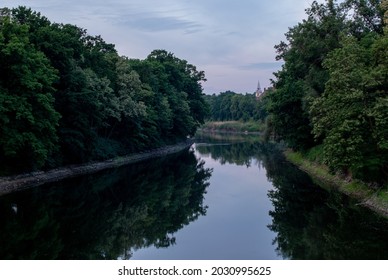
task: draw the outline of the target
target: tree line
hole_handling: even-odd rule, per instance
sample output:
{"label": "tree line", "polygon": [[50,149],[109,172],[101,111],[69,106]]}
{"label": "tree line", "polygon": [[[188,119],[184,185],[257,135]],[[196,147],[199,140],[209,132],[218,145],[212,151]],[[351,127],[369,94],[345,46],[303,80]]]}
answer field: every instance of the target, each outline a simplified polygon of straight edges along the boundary
{"label": "tree line", "polygon": [[388,1],[370,0],[353,0],[340,1],[328,0],[323,5],[314,1],[307,11],[307,18],[293,27],[285,34],[287,41],[276,45],[277,59],[285,61],[281,70],[275,73],[273,84],[276,89],[267,95],[268,128],[274,138],[284,140],[292,149],[308,153],[312,151],[318,155],[318,160],[328,165],[332,171],[339,172],[351,178],[358,178],[369,182],[384,183],[388,181],[388,15]]}
{"label": "tree line", "polygon": [[261,121],[265,120],[267,113],[265,103],[265,99],[261,100],[257,99],[255,94],[245,93],[247,94],[238,93],[231,91],[226,91],[219,94],[207,95],[205,99],[209,105],[210,111],[208,118],[213,121],[226,121],[237,120],[246,121],[250,120]]}
{"label": "tree line", "polygon": [[177,142],[195,133],[197,127],[203,123],[209,107],[203,97],[201,82],[205,80],[204,71],[198,71],[196,67],[164,50],[156,50],[150,53],[145,60],[127,58],[118,54],[114,45],[106,42],[99,36],[89,35],[86,30],[74,25],[53,23],[39,13],[25,7],[19,7],[14,9],[0,8],[0,166],[3,174],[47,168],[68,164],[99,160]]}

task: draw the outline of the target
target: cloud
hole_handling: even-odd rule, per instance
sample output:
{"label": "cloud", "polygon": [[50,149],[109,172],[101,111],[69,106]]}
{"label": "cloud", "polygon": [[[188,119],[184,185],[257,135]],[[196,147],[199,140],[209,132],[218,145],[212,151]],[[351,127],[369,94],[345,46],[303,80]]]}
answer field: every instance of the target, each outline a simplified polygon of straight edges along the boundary
{"label": "cloud", "polygon": [[124,24],[125,26],[147,32],[157,32],[175,30],[182,30],[189,34],[194,33],[199,31],[203,28],[201,25],[193,21],[172,17],[149,16],[149,17],[128,18],[119,22],[119,24]]}
{"label": "cloud", "polygon": [[[290,27],[294,26],[305,17],[304,9],[309,6],[310,0],[297,1],[293,0],[273,0],[269,1],[249,0],[240,1],[220,0],[110,0],[1,0],[1,6],[14,7],[20,5],[28,6],[35,10],[40,12],[52,22],[75,24],[87,30],[92,35],[101,35],[104,40],[115,45],[120,54],[133,58],[144,59],[153,49],[164,49],[196,66],[200,70],[204,70],[208,81],[203,85],[208,92],[218,92],[230,89],[239,92],[249,92],[255,89],[258,78],[263,87],[269,86],[272,73],[281,68],[281,62],[274,62],[276,54],[273,46],[285,39],[284,35]],[[318,0],[322,3],[326,0]]]}

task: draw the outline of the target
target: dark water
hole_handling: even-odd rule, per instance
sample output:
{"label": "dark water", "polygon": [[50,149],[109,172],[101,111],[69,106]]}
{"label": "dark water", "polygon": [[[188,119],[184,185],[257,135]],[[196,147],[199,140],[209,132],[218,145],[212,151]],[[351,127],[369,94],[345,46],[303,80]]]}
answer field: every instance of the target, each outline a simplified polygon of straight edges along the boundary
{"label": "dark water", "polygon": [[201,135],[191,149],[177,154],[95,174],[67,180],[33,189],[0,197],[0,259],[214,259],[388,259],[388,221],[363,208],[339,193],[326,191],[314,185],[309,177],[285,161],[275,146],[261,143],[254,137],[215,135]]}

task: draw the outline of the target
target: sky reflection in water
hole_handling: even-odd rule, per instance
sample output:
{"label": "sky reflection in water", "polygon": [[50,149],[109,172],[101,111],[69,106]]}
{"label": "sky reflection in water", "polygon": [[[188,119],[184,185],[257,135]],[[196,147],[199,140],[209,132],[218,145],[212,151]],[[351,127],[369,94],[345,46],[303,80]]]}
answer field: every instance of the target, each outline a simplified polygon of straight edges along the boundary
{"label": "sky reflection in water", "polygon": [[267,195],[272,185],[267,179],[265,170],[257,160],[251,158],[251,166],[239,165],[229,163],[221,164],[219,160],[214,160],[210,156],[202,154],[196,149],[196,157],[205,160],[205,167],[214,169],[203,205],[209,206],[206,216],[201,217],[173,235],[176,237],[176,244],[170,247],[157,249],[153,247],[142,249],[134,252],[132,259],[254,259],[277,259],[282,258],[275,253],[276,246],[271,243],[276,235],[266,227],[272,222],[268,212],[274,208]]}

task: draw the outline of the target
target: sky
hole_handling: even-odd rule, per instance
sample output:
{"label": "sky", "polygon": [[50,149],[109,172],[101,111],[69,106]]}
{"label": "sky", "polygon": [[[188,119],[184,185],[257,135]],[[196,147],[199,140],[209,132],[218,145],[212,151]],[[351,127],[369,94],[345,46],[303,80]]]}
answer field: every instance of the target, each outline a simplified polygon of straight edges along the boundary
{"label": "sky", "polygon": [[101,35],[106,42],[114,44],[119,54],[132,58],[145,59],[154,49],[163,49],[196,66],[198,70],[205,71],[207,82],[203,83],[204,92],[208,94],[223,92],[229,90],[240,93],[253,93],[256,89],[259,81],[262,89],[271,86],[270,79],[274,78],[273,73],[281,69],[282,62],[275,59],[276,54],[274,46],[285,39],[284,32],[305,18],[305,9],[309,7],[313,0],[191,0],[69,0],[0,0],[0,7],[8,7],[27,6],[47,17],[52,22],[73,24],[86,29],[90,35]]}

